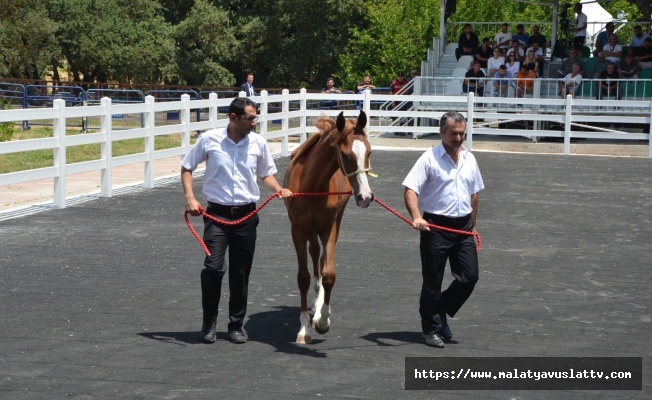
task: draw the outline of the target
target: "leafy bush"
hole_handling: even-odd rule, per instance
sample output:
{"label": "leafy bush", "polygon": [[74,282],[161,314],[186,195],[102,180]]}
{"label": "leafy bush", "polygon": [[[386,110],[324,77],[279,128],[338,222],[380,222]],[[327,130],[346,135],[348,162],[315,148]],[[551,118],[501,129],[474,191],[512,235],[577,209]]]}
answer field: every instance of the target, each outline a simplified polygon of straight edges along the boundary
{"label": "leafy bush", "polygon": [[[0,142],[10,141],[12,138],[14,130],[13,126],[13,122],[7,122],[3,123],[0,123]],[[0,109],[10,109],[12,108],[10,103],[2,100],[0,100]]]}

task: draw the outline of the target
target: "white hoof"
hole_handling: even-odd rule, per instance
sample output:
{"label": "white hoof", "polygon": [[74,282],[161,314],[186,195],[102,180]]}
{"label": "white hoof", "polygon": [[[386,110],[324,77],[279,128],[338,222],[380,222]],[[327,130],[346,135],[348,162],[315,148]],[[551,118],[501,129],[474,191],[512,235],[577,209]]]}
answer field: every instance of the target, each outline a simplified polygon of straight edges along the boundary
{"label": "white hoof", "polygon": [[312,340],[310,335],[308,334],[298,334],[297,336],[296,343],[301,344],[308,344],[312,343]]}

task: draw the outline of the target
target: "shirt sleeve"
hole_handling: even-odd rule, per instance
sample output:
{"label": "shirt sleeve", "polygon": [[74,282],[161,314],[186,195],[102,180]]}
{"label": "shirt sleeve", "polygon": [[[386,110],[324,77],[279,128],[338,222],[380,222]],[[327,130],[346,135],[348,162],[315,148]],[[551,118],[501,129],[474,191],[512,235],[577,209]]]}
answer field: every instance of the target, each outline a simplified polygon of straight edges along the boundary
{"label": "shirt sleeve", "polygon": [[201,163],[206,161],[207,155],[205,148],[206,135],[201,135],[195,144],[182,160],[180,165],[190,171],[194,171],[197,167]]}
{"label": "shirt sleeve", "polygon": [[260,179],[264,178],[268,176],[273,175],[277,173],[277,169],[270,151],[265,139],[261,138],[260,141],[261,150],[260,151],[260,156],[258,160],[257,170],[257,174]]}
{"label": "shirt sleeve", "polygon": [[428,153],[426,152],[419,158],[408,174],[404,180],[402,184],[405,189],[411,189],[418,195],[420,194],[424,185],[428,179]]}

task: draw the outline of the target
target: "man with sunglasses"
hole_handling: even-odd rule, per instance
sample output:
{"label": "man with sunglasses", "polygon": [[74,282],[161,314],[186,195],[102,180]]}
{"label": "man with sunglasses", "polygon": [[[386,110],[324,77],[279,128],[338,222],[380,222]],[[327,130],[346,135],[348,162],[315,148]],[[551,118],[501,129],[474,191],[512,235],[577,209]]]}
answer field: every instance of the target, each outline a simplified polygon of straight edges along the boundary
{"label": "man with sunglasses", "polygon": [[[221,220],[238,220],[255,210],[260,193],[257,181],[258,177],[266,187],[282,197],[292,197],[292,192],[280,185],[274,176],[277,170],[266,141],[263,137],[251,131],[257,120],[255,104],[247,97],[238,97],[231,102],[228,112],[229,122],[226,128],[210,130],[202,134],[194,146],[181,162],[181,179],[186,201],[186,210],[193,216],[200,216],[202,207],[195,197],[193,189],[193,172],[202,161],[206,163],[202,193],[203,198],[208,202],[207,213]],[[249,277],[253,260],[259,216],[255,213],[252,218],[240,224],[232,226],[220,224],[204,216],[204,240],[211,254],[205,257],[201,278],[203,321],[199,342],[214,343],[216,339],[216,323],[222,283],[227,267],[225,260],[227,249],[229,250],[229,286],[230,290],[228,336],[231,342],[241,344],[247,342],[247,337],[242,328],[246,312]]]}

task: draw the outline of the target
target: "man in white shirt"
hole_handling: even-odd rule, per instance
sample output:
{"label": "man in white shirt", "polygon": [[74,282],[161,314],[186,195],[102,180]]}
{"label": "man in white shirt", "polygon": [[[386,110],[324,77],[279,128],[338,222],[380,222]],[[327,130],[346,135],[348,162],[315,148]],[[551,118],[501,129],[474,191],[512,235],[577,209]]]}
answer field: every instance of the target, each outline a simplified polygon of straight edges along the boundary
{"label": "man in white shirt", "polygon": [[[440,124],[441,144],[423,154],[415,164],[403,182],[406,207],[413,220],[412,226],[420,232],[420,249],[423,279],[419,310],[425,345],[444,348],[444,341],[453,338],[447,322],[447,315],[454,317],[471,294],[479,277],[478,260],[475,240],[477,215],[479,203],[478,192],[485,187],[475,157],[463,146],[466,130],[465,117],[454,111],[443,115]],[[449,258],[451,272],[455,279],[442,294],[441,289],[446,263]],[[453,233],[429,227],[429,223],[469,233]]]}
{"label": "man in white shirt", "polygon": [[[186,201],[186,210],[193,216],[201,216],[203,208],[195,197],[193,189],[193,172],[202,161],[206,163],[202,196],[208,203],[206,213],[220,220],[239,220],[255,210],[260,195],[257,178],[268,188],[285,198],[293,195],[291,191],[281,187],[274,175],[277,170],[264,138],[251,131],[257,120],[255,104],[245,96],[233,100],[229,108],[229,125],[224,129],[215,129],[204,132],[181,162],[181,178]],[[229,340],[234,343],[246,343],[247,338],[242,328],[246,312],[249,277],[253,261],[256,238],[256,228],[259,222],[258,213],[239,225],[224,225],[204,216],[204,232],[203,239],[211,254],[206,256],[201,276],[203,322],[199,340],[204,343],[214,343],[216,338],[216,324],[222,281],[227,268],[225,260],[227,249],[229,253]]]}
{"label": "man in white shirt", "polygon": [[503,23],[501,27],[501,31],[496,34],[494,38],[493,47],[501,49],[503,55],[510,45],[512,37],[512,33],[508,31],[509,27],[507,23]]}
{"label": "man in white shirt", "polygon": [[605,58],[611,62],[617,67],[623,54],[622,47],[621,45],[617,43],[617,39],[615,35],[609,36],[609,43],[604,46],[602,50],[605,56]]}
{"label": "man in white shirt", "polygon": [[580,72],[580,68],[579,64],[573,64],[572,72],[564,77],[563,80],[559,81],[560,95],[562,99],[566,97],[569,94],[574,97],[574,93],[576,92],[580,85],[582,81],[582,76]]}
{"label": "man in white shirt", "polygon": [[587,23],[588,19],[586,14],[582,13],[582,3],[576,3],[574,7],[574,11],[576,12],[577,16],[575,21],[575,25],[571,29],[574,33],[574,43],[573,47],[578,50],[580,55],[584,54],[583,53],[583,49],[586,37],[586,33]]}

